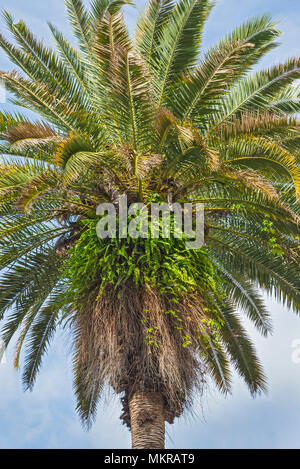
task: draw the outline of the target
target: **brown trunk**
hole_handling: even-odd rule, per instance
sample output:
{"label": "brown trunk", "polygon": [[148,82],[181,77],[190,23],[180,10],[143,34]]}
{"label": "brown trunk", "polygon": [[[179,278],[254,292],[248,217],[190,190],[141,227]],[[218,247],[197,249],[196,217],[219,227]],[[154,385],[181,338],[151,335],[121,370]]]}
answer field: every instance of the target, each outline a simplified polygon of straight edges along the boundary
{"label": "brown trunk", "polygon": [[165,422],[162,396],[158,393],[152,392],[135,392],[130,400],[129,405],[131,427],[132,443],[132,449],[163,449],[165,441]]}

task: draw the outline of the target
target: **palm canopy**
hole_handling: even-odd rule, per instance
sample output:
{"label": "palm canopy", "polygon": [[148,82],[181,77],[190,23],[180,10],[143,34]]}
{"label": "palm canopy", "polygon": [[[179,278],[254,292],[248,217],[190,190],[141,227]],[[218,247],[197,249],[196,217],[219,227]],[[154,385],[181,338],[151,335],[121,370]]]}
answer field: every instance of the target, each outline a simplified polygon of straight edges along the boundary
{"label": "palm canopy", "polygon": [[[19,330],[15,362],[18,368],[21,349],[25,343],[24,385],[32,388],[48,345],[58,325],[70,325],[74,338],[74,383],[79,413],[86,424],[93,420],[103,384],[110,384],[117,393],[124,393],[124,420],[130,425],[127,406],[129,393],[137,386],[158,390],[163,394],[167,421],[172,421],[190,401],[194,388],[200,388],[209,372],[222,392],[230,391],[230,361],[244,379],[253,395],[267,387],[262,368],[236,310],[243,311],[265,336],[271,329],[270,318],[258,291],[261,287],[298,313],[300,304],[299,249],[299,125],[296,116],[300,108],[300,58],[292,58],[267,70],[250,72],[262,56],[273,48],[280,33],[271,18],[265,15],[251,19],[232,32],[206,53],[201,52],[202,30],[214,2],[207,0],[151,0],[145,13],[140,17],[134,37],[129,36],[122,13],[126,0],[94,0],[88,11],[80,0],[65,0],[68,15],[78,46],[71,45],[57,28],[50,24],[56,47],[55,51],[47,47],[34,36],[23,21],[16,23],[10,14],[4,13],[5,21],[16,42],[11,43],[0,34],[0,45],[17,67],[16,71],[1,73],[14,104],[35,111],[41,119],[33,122],[21,113],[1,113],[0,238],[0,316],[5,318],[3,337],[7,346]],[[96,234],[96,207],[102,202],[115,202],[120,194],[127,194],[128,200],[148,203],[152,200],[184,202],[193,201],[205,204],[205,246],[197,252],[187,251],[181,240],[98,240]]]}

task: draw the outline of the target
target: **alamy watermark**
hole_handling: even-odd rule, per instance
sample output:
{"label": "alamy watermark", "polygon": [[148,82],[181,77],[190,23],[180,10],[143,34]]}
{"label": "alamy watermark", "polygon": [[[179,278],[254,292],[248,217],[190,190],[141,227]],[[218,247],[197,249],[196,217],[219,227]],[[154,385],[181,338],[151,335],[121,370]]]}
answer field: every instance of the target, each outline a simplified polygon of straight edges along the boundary
{"label": "alamy watermark", "polygon": [[6,364],[6,354],[5,349],[6,351],[5,345],[2,339],[0,339],[0,365],[5,364]]}
{"label": "alamy watermark", "polygon": [[178,239],[185,238],[187,249],[200,249],[204,244],[204,204],[198,203],[186,203],[182,204],[176,203],[158,203],[154,202],[147,206],[142,203],[133,203],[128,207],[127,195],[123,195],[119,197],[117,208],[113,203],[102,203],[97,208],[97,214],[101,217],[97,225],[97,236],[102,239],[120,237],[118,238],[125,239],[129,236],[134,239],[141,238],[170,238],[171,235]]}
{"label": "alamy watermark", "polygon": [[294,339],[292,342],[291,346],[293,350],[293,351],[291,355],[291,359],[294,364],[300,364],[300,339]]}
{"label": "alamy watermark", "polygon": [[6,103],[6,92],[5,83],[3,79],[0,79],[0,104],[2,104]]}

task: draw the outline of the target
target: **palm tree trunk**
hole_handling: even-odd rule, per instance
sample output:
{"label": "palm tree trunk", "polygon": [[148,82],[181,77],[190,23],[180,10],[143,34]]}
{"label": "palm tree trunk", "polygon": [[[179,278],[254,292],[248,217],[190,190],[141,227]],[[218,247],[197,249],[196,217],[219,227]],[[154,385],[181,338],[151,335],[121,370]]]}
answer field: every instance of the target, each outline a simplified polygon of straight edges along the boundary
{"label": "palm tree trunk", "polygon": [[132,446],[133,449],[163,449],[165,442],[165,424],[163,400],[161,394],[154,392],[144,392],[138,391],[134,393],[129,402],[130,420],[131,424]]}

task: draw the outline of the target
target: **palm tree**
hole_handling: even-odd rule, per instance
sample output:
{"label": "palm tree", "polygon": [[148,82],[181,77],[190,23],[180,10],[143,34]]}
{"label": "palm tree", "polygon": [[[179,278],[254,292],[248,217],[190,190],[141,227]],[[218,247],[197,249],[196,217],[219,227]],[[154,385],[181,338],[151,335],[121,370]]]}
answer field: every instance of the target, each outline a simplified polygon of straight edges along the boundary
{"label": "palm tree", "polygon": [[[294,83],[300,76],[300,58],[292,58],[269,69],[250,73],[262,56],[275,47],[280,32],[269,16],[256,17],[241,25],[205,54],[200,54],[203,27],[212,7],[211,0],[150,0],[147,11],[139,18],[134,39],[129,36],[121,11],[127,0],[94,0],[88,11],[79,0],[65,0],[68,16],[78,44],[77,49],[50,23],[57,51],[48,48],[33,35],[23,21],[16,22],[6,11],[4,17],[15,44],[0,36],[0,44],[18,70],[1,74],[14,104],[36,112],[40,120],[32,121],[22,113],[1,113],[0,238],[0,264],[1,268],[0,315],[6,317],[2,335],[6,346],[19,331],[14,365],[18,369],[21,350],[25,347],[23,383],[26,389],[32,389],[44,355],[57,327],[69,327],[73,336],[74,385],[78,411],[84,425],[89,427],[94,419],[103,387],[109,385],[121,398],[123,405],[122,421],[131,429],[133,448],[164,448],[165,421],[171,423],[192,405],[193,397],[202,392],[211,377],[221,392],[228,393],[231,384],[230,363],[235,367],[253,395],[266,390],[266,382],[262,367],[237,311],[245,313],[263,335],[271,331],[270,318],[259,291],[263,289],[298,313],[300,304],[299,248],[299,123],[295,115],[300,109],[300,86]],[[96,208],[100,203],[109,202],[117,206],[120,196],[125,194],[129,203],[195,202],[205,204],[205,245],[199,250],[186,249],[185,240],[171,234],[170,238],[98,238]]]}

